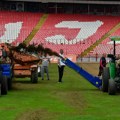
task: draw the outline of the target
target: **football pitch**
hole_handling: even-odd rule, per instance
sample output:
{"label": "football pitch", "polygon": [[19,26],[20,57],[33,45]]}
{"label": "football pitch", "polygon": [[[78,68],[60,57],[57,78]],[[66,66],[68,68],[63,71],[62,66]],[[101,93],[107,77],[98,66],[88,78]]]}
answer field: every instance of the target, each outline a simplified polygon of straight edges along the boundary
{"label": "football pitch", "polygon": [[[0,97],[0,120],[114,120],[120,120],[120,108],[118,104],[120,100],[120,95],[118,92],[117,95],[113,96],[108,95],[108,93],[104,93],[92,85],[90,83],[77,73],[71,69],[66,66],[65,69],[62,83],[58,83],[58,75],[57,64],[50,64],[49,67],[50,80],[44,79],[46,80],[41,80],[40,76],[37,84],[32,84],[30,83],[30,79],[28,78],[21,79],[15,78],[13,82],[13,90],[9,91],[7,95],[3,96]],[[86,67],[84,64],[85,69],[90,69],[87,71],[91,71],[91,73],[97,73],[97,67],[93,66],[92,64],[88,66],[88,65],[88,63]],[[46,74],[45,77],[46,79]]]}

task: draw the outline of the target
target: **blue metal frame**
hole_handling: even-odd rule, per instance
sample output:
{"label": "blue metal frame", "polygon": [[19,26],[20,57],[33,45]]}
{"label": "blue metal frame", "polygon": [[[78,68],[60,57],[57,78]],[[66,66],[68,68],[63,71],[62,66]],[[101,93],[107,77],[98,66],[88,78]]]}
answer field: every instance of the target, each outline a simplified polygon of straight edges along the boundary
{"label": "blue metal frame", "polygon": [[79,66],[77,65],[73,62],[68,59],[67,58],[64,62],[67,66],[71,68],[81,75],[86,79],[92,84],[96,87],[100,89],[102,85],[102,80],[101,80],[97,77],[92,75],[83,69]]}
{"label": "blue metal frame", "polygon": [[9,64],[0,64],[0,71],[2,71],[2,75],[4,76],[11,77],[11,65]]}

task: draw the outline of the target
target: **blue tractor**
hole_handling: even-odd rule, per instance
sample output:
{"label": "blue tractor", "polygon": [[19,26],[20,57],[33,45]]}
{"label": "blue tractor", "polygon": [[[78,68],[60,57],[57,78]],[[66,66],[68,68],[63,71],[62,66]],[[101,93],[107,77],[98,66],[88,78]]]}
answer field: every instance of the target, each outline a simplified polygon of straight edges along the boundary
{"label": "blue tractor", "polygon": [[0,90],[1,90],[0,94],[2,95],[6,95],[8,90],[10,90],[12,86],[12,73],[11,64],[7,63],[1,63],[0,66],[0,85],[1,89]]}
{"label": "blue tractor", "polygon": [[5,64],[0,64],[0,76],[1,90],[1,95],[6,95],[8,90],[10,90],[12,85],[12,78],[11,65],[6,63],[7,64],[3,63]]}
{"label": "blue tractor", "polygon": [[7,58],[7,56],[4,57],[3,54],[2,48],[0,51],[1,55],[0,53],[0,95],[6,95],[9,89],[10,90],[12,86],[12,70],[11,63]]}

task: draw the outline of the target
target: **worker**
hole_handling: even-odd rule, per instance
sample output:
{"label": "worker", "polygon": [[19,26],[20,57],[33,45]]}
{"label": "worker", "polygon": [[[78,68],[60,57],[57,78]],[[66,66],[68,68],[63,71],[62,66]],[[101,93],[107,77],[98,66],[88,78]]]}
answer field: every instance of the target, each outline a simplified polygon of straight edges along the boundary
{"label": "worker", "polygon": [[103,71],[103,68],[106,67],[106,54],[103,54],[101,58],[100,57],[99,70],[98,76],[101,76]]}
{"label": "worker", "polygon": [[60,54],[59,52],[60,57],[58,59],[58,67],[59,77],[58,82],[62,82],[62,79],[64,71],[65,63],[63,61],[64,57],[64,53],[63,49],[60,49]]}
{"label": "worker", "polygon": [[48,66],[50,62],[50,58],[48,57],[46,53],[43,54],[45,55],[41,57],[42,61],[41,70],[41,76],[43,81],[44,79],[44,75],[45,71],[47,75],[47,80],[51,79],[49,77],[49,73]]}

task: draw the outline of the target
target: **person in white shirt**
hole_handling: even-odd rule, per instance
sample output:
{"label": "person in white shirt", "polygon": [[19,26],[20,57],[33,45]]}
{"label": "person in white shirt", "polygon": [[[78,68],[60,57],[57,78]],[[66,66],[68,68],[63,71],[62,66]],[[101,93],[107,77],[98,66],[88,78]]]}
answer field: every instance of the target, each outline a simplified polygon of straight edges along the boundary
{"label": "person in white shirt", "polygon": [[59,78],[58,82],[62,82],[63,72],[64,74],[64,69],[65,65],[63,61],[64,59],[63,60],[64,56],[64,52],[63,49],[60,49],[60,52],[59,55],[62,56],[58,58],[58,66]]}

